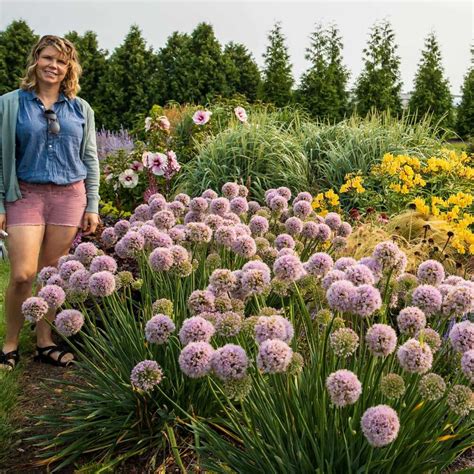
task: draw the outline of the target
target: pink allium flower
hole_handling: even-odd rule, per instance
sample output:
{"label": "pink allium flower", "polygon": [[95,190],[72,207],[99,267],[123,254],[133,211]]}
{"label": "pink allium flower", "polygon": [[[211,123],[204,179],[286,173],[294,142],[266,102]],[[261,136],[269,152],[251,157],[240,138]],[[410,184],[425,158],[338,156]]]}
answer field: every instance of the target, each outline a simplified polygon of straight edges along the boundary
{"label": "pink allium flower", "polygon": [[445,272],[442,264],[435,260],[427,260],[419,265],[417,273],[418,278],[420,282],[425,284],[437,286],[444,280],[445,276]]}
{"label": "pink allium flower", "polygon": [[[243,225],[239,217],[235,213],[231,212],[229,212],[223,216],[223,225],[232,225],[236,226],[238,225],[247,227],[249,227],[244,224]],[[245,232],[249,235],[251,234],[249,233]]]}
{"label": "pink allium flower", "polygon": [[345,274],[343,271],[339,270],[335,270],[333,269],[328,272],[324,277],[322,281],[322,285],[323,289],[328,290],[331,285],[335,282],[338,281],[345,280]]}
{"label": "pink allium flower", "polygon": [[[185,207],[181,202],[177,201],[172,201],[174,202],[167,203],[166,206],[166,210],[171,211],[175,217],[176,218],[180,217],[184,215],[186,211]],[[165,209],[161,209],[159,210],[163,210]],[[154,211],[157,212],[158,210]]]}
{"label": "pink allium flower", "polygon": [[345,270],[346,279],[352,282],[355,286],[366,285],[374,285],[375,281],[375,278],[372,272],[367,266],[360,264],[356,264],[349,267]]}
{"label": "pink allium flower", "polygon": [[123,237],[128,231],[130,228],[130,222],[129,222],[125,220],[119,220],[114,226],[114,230],[117,238],[119,239]]}
{"label": "pink allium flower", "polygon": [[38,292],[38,297],[43,298],[48,304],[49,308],[54,309],[58,308],[60,306],[64,303],[66,296],[64,290],[60,286],[56,285],[46,285]]}
{"label": "pink allium flower", "polygon": [[140,221],[146,221],[152,218],[153,213],[152,212],[149,205],[147,204],[141,204],[135,208],[134,214],[136,218]]}
{"label": "pink allium flower", "polygon": [[461,283],[465,280],[461,277],[453,275],[451,275],[447,277],[442,283],[448,285],[456,286]]}
{"label": "pink allium flower", "polygon": [[230,226],[222,226],[215,230],[214,236],[215,240],[218,244],[226,246],[231,247],[236,238],[236,233],[234,228]]}
{"label": "pink allium flower", "polygon": [[160,230],[167,230],[172,228],[176,224],[176,220],[174,215],[172,211],[166,210],[156,212],[153,216],[153,220],[156,226]]}
{"label": "pink allium flower", "polygon": [[440,292],[434,286],[428,285],[420,285],[413,291],[412,298],[412,304],[418,307],[423,310],[426,316],[430,316],[439,311],[441,307],[442,301],[442,297]]}
{"label": "pink allium flower", "polygon": [[215,297],[213,293],[209,291],[205,290],[196,290],[191,293],[188,299],[188,305],[190,309],[193,314],[198,314],[204,312],[210,312],[214,311],[214,307]]}
{"label": "pink allium flower", "polygon": [[278,250],[287,249],[293,249],[295,246],[295,242],[293,238],[288,234],[282,234],[278,235],[275,240],[275,246]]}
{"label": "pink allium flower", "polygon": [[471,383],[474,383],[474,348],[463,353],[463,355],[461,361],[461,367],[462,371]]}
{"label": "pink allium flower", "polygon": [[170,336],[175,330],[175,325],[171,319],[167,315],[161,314],[157,314],[150,319],[146,324],[145,329],[145,337],[147,341],[153,344],[163,344],[167,342]]}
{"label": "pink allium flower", "polygon": [[23,302],[21,307],[23,315],[27,321],[32,323],[36,323],[40,320],[47,314],[49,307],[48,303],[44,299],[40,297],[29,297]]}
{"label": "pink allium flower", "polygon": [[198,213],[192,211],[188,211],[190,212],[187,212],[184,218],[184,224],[194,223],[201,222],[204,220],[204,214]]}
{"label": "pink allium flower", "polygon": [[286,371],[291,361],[293,353],[292,349],[284,342],[278,339],[262,341],[259,347],[259,352],[257,358],[257,365],[260,370],[265,373],[281,373]]}
{"label": "pink allium flower", "polygon": [[173,257],[173,264],[176,265],[180,265],[189,260],[190,257],[188,252],[186,248],[185,248],[180,245],[173,245],[168,249],[170,250]]}
{"label": "pink allium flower", "polygon": [[184,226],[179,225],[172,228],[168,231],[168,236],[172,239],[174,243],[177,243],[185,241],[186,237],[185,232],[185,226]]}
{"label": "pink allium flower", "polygon": [[243,291],[247,294],[261,294],[267,289],[270,284],[271,278],[271,273],[269,268],[265,263],[258,261],[252,261],[245,264],[242,269],[240,281]]}
{"label": "pink allium flower", "polygon": [[198,378],[209,374],[211,367],[211,363],[214,352],[214,350],[211,345],[205,342],[191,342],[183,348],[178,361],[181,369],[184,374],[191,378]]}
{"label": "pink allium flower", "polygon": [[240,186],[239,184],[239,196],[242,197],[247,198],[249,194],[249,190],[246,186],[241,184]]}
{"label": "pink allium flower", "polygon": [[285,198],[286,201],[289,201],[291,198],[291,191],[289,188],[285,187],[281,186],[283,187],[279,187],[276,191],[277,194]]}
{"label": "pink allium flower", "polygon": [[418,373],[422,374],[428,372],[431,368],[433,360],[432,352],[429,346],[425,343],[421,344],[417,339],[410,339],[398,348],[397,355],[401,367],[405,370],[412,373]]}
{"label": "pink allium flower", "polygon": [[207,320],[199,316],[195,316],[185,320],[182,325],[179,335],[180,340],[183,345],[187,345],[191,342],[209,342],[211,338],[214,334],[215,330],[214,326]]}
{"label": "pink allium flower", "polygon": [[142,158],[143,163],[145,167],[149,169],[154,175],[159,176],[164,176],[165,172],[168,165],[168,158],[166,154],[157,152],[156,153],[148,152],[144,152]]}
{"label": "pink allium flower", "polygon": [[133,386],[137,388],[146,392],[150,391],[163,380],[163,372],[160,366],[156,361],[152,360],[144,360],[136,365],[131,372],[130,379]]}
{"label": "pink allium flower", "polygon": [[[70,278],[69,283],[70,286],[69,291],[72,291],[74,293],[87,293],[89,290],[89,281],[91,274],[90,272],[84,269],[80,269],[73,273]],[[99,271],[108,270],[106,269],[101,269]]]}
{"label": "pink allium flower", "polygon": [[365,437],[371,446],[376,447],[382,447],[388,445],[396,439],[400,428],[400,424],[397,413],[390,407],[386,405],[377,405],[377,406],[369,408],[365,411],[361,419],[361,427]]}
{"label": "pink allium flower", "polygon": [[108,227],[106,228],[105,228],[101,235],[101,241],[105,249],[106,248],[110,248],[114,246],[117,241],[117,236],[113,227]]}
{"label": "pink allium flower", "polygon": [[466,386],[457,384],[458,385],[454,385],[448,393],[446,401],[448,406],[453,413],[460,417],[468,416],[471,411],[474,410],[474,394],[470,388]]}
{"label": "pink allium flower", "polygon": [[467,320],[460,322],[455,324],[450,331],[449,336],[451,343],[455,351],[462,353],[474,349],[474,323]]}
{"label": "pink allium flower", "polygon": [[346,280],[342,280],[340,281],[336,281],[331,285],[327,291],[326,295],[330,308],[334,310],[344,312],[348,312],[352,310],[353,302],[356,296],[356,287],[350,282]]}
{"label": "pink allium flower", "polygon": [[69,337],[78,333],[81,329],[84,323],[84,317],[81,312],[73,309],[68,309],[62,311],[56,315],[55,322],[55,326],[59,333],[66,337]]}
{"label": "pink allium flower", "polygon": [[328,254],[323,252],[319,252],[312,255],[309,259],[304,266],[305,270],[310,274],[314,276],[321,277],[325,276],[332,268],[334,263],[332,257]]}
{"label": "pink allium flower", "polygon": [[382,307],[382,301],[380,291],[376,288],[370,285],[363,284],[355,288],[355,294],[353,298],[352,303],[351,311],[355,314],[362,317],[367,317],[371,315],[376,311]]}
{"label": "pink allium flower", "polygon": [[173,241],[169,235],[159,230],[153,225],[145,224],[140,228],[138,232],[143,236],[145,243],[145,249],[153,249],[157,247],[170,247],[173,243]]}
{"label": "pink allium flower", "polygon": [[303,227],[301,231],[301,236],[307,239],[315,239],[320,233],[319,224],[316,224],[318,223],[312,221],[308,221],[303,223]]}
{"label": "pink allium flower", "polygon": [[442,344],[441,338],[438,332],[437,332],[431,328],[424,327],[418,335],[418,339],[422,340],[429,345],[434,355],[440,348]]}
{"label": "pink allium flower", "polygon": [[230,201],[230,210],[236,214],[240,216],[240,215],[245,213],[248,212],[248,203],[246,199],[242,197],[238,196],[237,196]]}
{"label": "pink allium flower", "polygon": [[325,223],[329,226],[331,230],[336,231],[338,230],[342,223],[342,221],[340,215],[334,212],[329,212],[325,217]]}
{"label": "pink allium flower", "polygon": [[[327,225],[323,223],[319,224],[316,224],[315,229],[314,227],[315,232],[313,238],[321,242],[325,242],[330,239],[331,234],[331,230],[328,225]],[[305,233],[306,224],[310,224],[309,223],[305,223],[303,228],[302,235],[306,236]]]}
{"label": "pink allium flower", "polygon": [[216,291],[217,293],[228,292],[232,291],[237,281],[235,276],[230,269],[215,269],[209,278],[209,282]]}
{"label": "pink allium flower", "polygon": [[38,275],[38,279],[40,283],[45,284],[53,275],[58,274],[58,270],[56,267],[50,266],[46,266],[48,267],[43,267],[40,271]]}
{"label": "pink allium flower", "polygon": [[91,261],[90,268],[90,273],[96,273],[100,271],[108,271],[114,274],[117,270],[117,262],[112,257],[105,255],[97,256]]}
{"label": "pink allium flower", "polygon": [[376,284],[380,279],[382,275],[383,271],[383,266],[379,261],[372,257],[365,257],[361,259],[360,259],[358,263],[367,266],[372,272],[375,278],[375,279]]}
{"label": "pink allium flower", "polygon": [[194,114],[192,118],[193,122],[197,125],[201,126],[204,125],[209,122],[210,118],[211,118],[212,112],[205,110],[199,110],[194,113]]}
{"label": "pink allium flower", "polygon": [[249,227],[252,233],[252,235],[256,236],[260,236],[264,234],[268,231],[269,227],[269,225],[268,221],[265,217],[256,215],[252,217],[249,223]]}
{"label": "pink allium flower", "polygon": [[236,183],[232,182],[228,182],[223,185],[221,190],[224,197],[228,199],[232,199],[238,196],[239,196],[239,185]]}
{"label": "pink allium flower", "polygon": [[62,264],[59,269],[59,275],[63,280],[68,281],[71,275],[76,271],[82,269],[84,269],[84,265],[80,262],[77,260],[69,260]]}
{"label": "pink allium flower", "polygon": [[183,193],[180,193],[176,195],[174,200],[177,201],[181,202],[184,206],[188,206],[190,202],[191,198],[187,194]]}
{"label": "pink allium flower", "polygon": [[271,339],[278,339],[287,343],[291,342],[294,335],[293,326],[289,320],[279,315],[267,316],[269,317],[263,316],[259,317],[254,327],[255,332],[255,336],[257,343],[261,344],[263,341]]}
{"label": "pink allium flower", "polygon": [[[47,280],[46,284],[49,285],[55,285],[59,286],[65,290],[68,286],[68,282],[67,282],[61,278],[59,274],[57,273],[58,274],[54,274]],[[86,271],[85,268],[84,271]]]}
{"label": "pink allium flower", "polygon": [[202,213],[206,211],[207,210],[209,205],[207,200],[205,198],[201,197],[196,197],[191,200],[189,204],[189,209],[194,212],[198,213]]}
{"label": "pink allium flower", "polygon": [[297,217],[289,217],[285,222],[285,228],[288,234],[293,235],[297,235],[302,232],[303,226],[303,222]]}
{"label": "pink allium flower", "polygon": [[297,281],[305,275],[305,271],[303,265],[300,260],[297,256],[289,255],[284,255],[278,258],[277,258],[273,266],[273,270],[276,277],[282,281],[291,282]]}
{"label": "pink allium flower", "polygon": [[406,335],[413,336],[417,335],[426,325],[426,318],[422,310],[416,307],[407,307],[402,309],[397,317],[397,323],[401,333]]}
{"label": "pink allium flower", "polygon": [[116,283],[114,275],[110,272],[106,271],[102,271],[92,274],[89,280],[89,289],[91,294],[98,297],[103,297],[110,296],[114,292],[116,287]]}
{"label": "pink allium flower", "polygon": [[346,238],[350,236],[352,232],[352,226],[347,222],[342,222],[341,226],[337,229],[338,236],[345,237],[347,237]]}
{"label": "pink allium flower", "polygon": [[442,313],[448,316],[462,316],[467,313],[474,311],[474,287],[466,286],[456,286],[447,292],[447,293],[442,304]]}
{"label": "pink allium flower", "polygon": [[240,122],[245,123],[247,122],[248,118],[247,114],[244,108],[240,106],[234,108],[234,112],[237,118]]}
{"label": "pink allium flower", "polygon": [[398,247],[393,241],[389,241],[378,243],[374,249],[372,256],[382,264],[384,268],[390,268],[396,265],[400,258],[400,251]]}
{"label": "pink allium flower", "polygon": [[224,381],[242,379],[246,374],[249,361],[246,352],[241,346],[233,344],[227,344],[213,352],[211,363],[212,370],[218,378]]}
{"label": "pink allium flower", "polygon": [[340,270],[345,272],[351,267],[357,265],[357,261],[354,258],[350,257],[341,257],[336,261],[334,265],[334,269]]}
{"label": "pink allium flower", "polygon": [[395,331],[391,326],[383,324],[374,324],[367,331],[365,339],[368,347],[372,354],[379,357],[384,357],[390,354],[395,350],[397,342],[397,337]]}
{"label": "pink allium flower", "polygon": [[130,258],[135,256],[139,254],[144,248],[145,241],[142,235],[135,231],[129,230],[115,246],[115,250],[117,254],[120,258]]}
{"label": "pink allium flower", "polygon": [[58,269],[65,263],[72,260],[78,260],[72,254],[68,254],[60,257],[58,261]]}
{"label": "pink allium flower", "polygon": [[150,254],[148,259],[150,266],[154,271],[159,272],[169,271],[174,263],[173,255],[169,249],[162,247],[157,248]]}
{"label": "pink allium flower", "polygon": [[257,250],[255,242],[253,238],[246,235],[241,236],[236,238],[232,243],[232,250],[238,255],[244,258],[249,258],[255,255]]}
{"label": "pink allium flower", "polygon": [[78,261],[79,261],[84,265],[89,265],[93,258],[97,255],[98,251],[97,247],[93,243],[87,242],[83,242],[78,245],[75,250],[74,255]]}
{"label": "pink allium flower", "polygon": [[362,386],[359,380],[355,374],[348,370],[343,369],[332,373],[326,378],[326,386],[332,402],[336,407],[342,407],[354,404],[359,398],[362,392]]}
{"label": "pink allium flower", "polygon": [[218,196],[217,192],[211,189],[207,189],[202,193],[201,197],[205,198],[206,200],[210,201],[217,198]]}
{"label": "pink allium flower", "polygon": [[337,236],[331,240],[331,244],[334,251],[339,251],[345,249],[348,245],[347,239],[345,237]]}
{"label": "pink allium flower", "polygon": [[153,215],[160,211],[166,210],[167,208],[167,204],[166,200],[162,197],[158,196],[149,201],[150,214],[151,213],[153,217]]}
{"label": "pink allium flower", "polygon": [[311,194],[308,192],[300,192],[295,198],[293,202],[293,205],[298,202],[303,200],[308,202],[311,203],[313,199]]}
{"label": "pink allium flower", "polygon": [[211,212],[218,215],[223,216],[229,212],[230,210],[230,203],[228,199],[223,197],[213,199],[210,204],[210,208]]}
{"label": "pink allium flower", "polygon": [[204,223],[200,222],[193,222],[186,224],[186,230],[185,228],[186,236],[187,240],[191,242],[200,243],[207,243],[211,241],[212,237],[212,229]]}
{"label": "pink allium flower", "polygon": [[273,196],[268,205],[270,209],[274,212],[281,212],[279,213],[286,211],[288,207],[288,203],[286,199],[282,196],[278,194]]}
{"label": "pink allium flower", "polygon": [[216,214],[210,214],[205,217],[204,222],[205,224],[211,228],[214,232],[220,227],[223,225],[223,221],[224,219],[220,216]]}
{"label": "pink allium flower", "polygon": [[302,200],[300,200],[294,204],[293,209],[294,216],[298,218],[304,219],[309,216],[309,215],[312,211],[312,208],[310,203],[306,201]]}
{"label": "pink allium flower", "polygon": [[243,318],[240,314],[234,311],[227,311],[217,315],[215,323],[216,334],[223,337],[232,337],[237,335],[240,331],[242,326],[242,322]]}
{"label": "pink allium flower", "polygon": [[260,204],[256,201],[249,201],[248,206],[249,204],[249,213],[253,215],[254,214],[260,210],[261,208]]}

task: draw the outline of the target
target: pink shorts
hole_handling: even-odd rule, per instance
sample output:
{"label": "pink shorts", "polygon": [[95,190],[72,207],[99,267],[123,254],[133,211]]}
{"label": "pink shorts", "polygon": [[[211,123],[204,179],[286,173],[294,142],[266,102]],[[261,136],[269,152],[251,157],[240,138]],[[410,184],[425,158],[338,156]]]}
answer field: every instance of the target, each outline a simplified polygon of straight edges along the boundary
{"label": "pink shorts", "polygon": [[6,212],[6,226],[45,225],[56,225],[76,227],[81,227],[83,217],[87,202],[84,181],[79,181],[75,183],[67,185],[43,184],[33,184],[20,181],[19,183],[22,199],[12,202],[5,202]]}

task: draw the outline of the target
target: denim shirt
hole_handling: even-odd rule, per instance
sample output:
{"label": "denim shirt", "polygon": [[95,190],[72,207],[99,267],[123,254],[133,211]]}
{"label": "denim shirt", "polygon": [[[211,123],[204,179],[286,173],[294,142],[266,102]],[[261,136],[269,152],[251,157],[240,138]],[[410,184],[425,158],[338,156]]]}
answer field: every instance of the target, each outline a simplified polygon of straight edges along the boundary
{"label": "denim shirt", "polygon": [[61,92],[58,101],[50,108],[56,113],[60,127],[59,134],[51,133],[48,129],[48,122],[44,114],[45,107],[33,91],[19,90],[19,108],[16,129],[16,150],[17,172],[18,179],[31,183],[52,183],[60,185],[70,184],[85,179],[87,175],[87,169],[80,155],[81,143],[84,132],[85,119],[81,108],[75,99],[69,99]]}

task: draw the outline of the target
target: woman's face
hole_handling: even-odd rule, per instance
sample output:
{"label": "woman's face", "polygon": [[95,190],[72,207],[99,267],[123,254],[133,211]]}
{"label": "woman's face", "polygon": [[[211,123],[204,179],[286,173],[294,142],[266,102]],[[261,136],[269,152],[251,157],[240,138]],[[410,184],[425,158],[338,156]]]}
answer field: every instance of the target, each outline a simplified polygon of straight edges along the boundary
{"label": "woman's face", "polygon": [[48,46],[42,50],[39,55],[36,68],[36,74],[39,85],[50,86],[55,85],[59,86],[65,77],[68,70],[68,59],[63,55],[53,46]]}

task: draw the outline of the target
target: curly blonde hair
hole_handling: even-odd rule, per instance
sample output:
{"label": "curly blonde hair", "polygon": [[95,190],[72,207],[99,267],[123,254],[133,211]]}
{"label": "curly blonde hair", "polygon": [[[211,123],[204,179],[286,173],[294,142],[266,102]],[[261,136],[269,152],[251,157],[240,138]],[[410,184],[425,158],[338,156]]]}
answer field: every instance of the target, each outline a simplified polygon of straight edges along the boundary
{"label": "curly blonde hair", "polygon": [[67,59],[68,65],[68,70],[61,84],[60,89],[68,98],[74,98],[80,90],[79,82],[79,78],[82,72],[75,46],[67,39],[52,35],[44,35],[39,40],[30,52],[27,62],[26,74],[22,79],[20,87],[26,90],[37,90],[37,84],[36,69],[39,56],[42,50],[49,46],[53,46]]}

